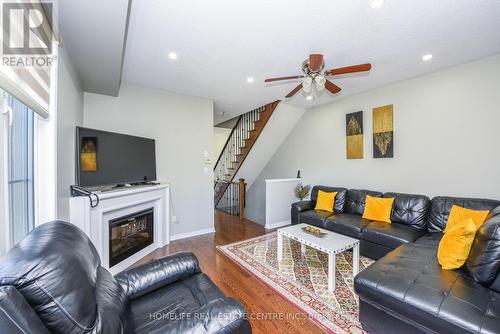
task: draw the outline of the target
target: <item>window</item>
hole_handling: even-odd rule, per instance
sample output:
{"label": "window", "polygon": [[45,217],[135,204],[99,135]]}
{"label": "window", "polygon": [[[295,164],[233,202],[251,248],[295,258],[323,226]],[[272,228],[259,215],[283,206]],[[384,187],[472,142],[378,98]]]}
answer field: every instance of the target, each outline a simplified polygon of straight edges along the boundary
{"label": "window", "polygon": [[7,126],[7,188],[9,226],[8,229],[9,233],[8,237],[11,245],[13,245],[19,241],[31,231],[34,227],[35,216],[34,211],[34,143],[34,112],[21,102],[10,95],[6,94],[6,101],[11,110],[11,120]]}

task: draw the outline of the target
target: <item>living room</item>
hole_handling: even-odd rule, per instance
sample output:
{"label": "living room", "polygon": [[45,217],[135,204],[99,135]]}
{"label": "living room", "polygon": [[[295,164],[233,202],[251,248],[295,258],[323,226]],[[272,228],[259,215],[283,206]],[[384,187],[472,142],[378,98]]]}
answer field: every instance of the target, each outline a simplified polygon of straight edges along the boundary
{"label": "living room", "polygon": [[258,1],[229,2],[126,0],[74,2],[73,1],[3,1],[2,6],[2,39],[0,152],[0,333],[500,333],[500,158],[496,144],[500,142],[500,94],[500,2],[494,0],[396,1],[392,0],[326,1]]}

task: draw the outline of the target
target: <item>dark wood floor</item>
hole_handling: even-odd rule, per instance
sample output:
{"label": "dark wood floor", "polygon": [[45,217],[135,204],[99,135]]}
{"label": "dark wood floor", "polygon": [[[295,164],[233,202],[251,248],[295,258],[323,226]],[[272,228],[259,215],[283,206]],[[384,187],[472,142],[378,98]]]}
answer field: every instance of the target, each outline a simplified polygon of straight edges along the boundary
{"label": "dark wood floor", "polygon": [[215,225],[216,233],[174,241],[168,245],[151,253],[135,265],[141,264],[180,251],[192,251],[198,258],[202,269],[227,296],[233,297],[245,305],[252,327],[253,333],[322,333],[324,332],[296,308],[288,303],[284,299],[253,276],[240,267],[216,249],[216,245],[223,245],[272,232],[263,228],[263,226],[248,220],[241,221],[236,217],[217,211],[215,211]]}

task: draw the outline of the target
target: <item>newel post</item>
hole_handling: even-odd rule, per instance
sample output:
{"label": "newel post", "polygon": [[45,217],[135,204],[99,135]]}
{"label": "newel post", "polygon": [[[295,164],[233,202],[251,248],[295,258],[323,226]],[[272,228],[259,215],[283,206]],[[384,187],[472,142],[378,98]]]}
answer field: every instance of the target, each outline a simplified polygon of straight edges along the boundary
{"label": "newel post", "polygon": [[244,212],[245,208],[245,204],[246,198],[245,199],[246,190],[246,186],[245,179],[241,178],[239,180],[239,215],[240,219],[243,219],[245,217]]}

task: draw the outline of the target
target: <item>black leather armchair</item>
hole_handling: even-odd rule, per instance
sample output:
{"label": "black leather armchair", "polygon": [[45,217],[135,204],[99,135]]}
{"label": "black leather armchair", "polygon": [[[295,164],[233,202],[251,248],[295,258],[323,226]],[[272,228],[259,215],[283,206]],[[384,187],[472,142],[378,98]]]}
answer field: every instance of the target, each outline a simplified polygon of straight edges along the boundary
{"label": "black leather armchair", "polygon": [[120,273],[114,277],[100,265],[100,259],[94,247],[86,235],[73,225],[63,222],[51,222],[36,228],[0,260],[0,332],[45,334],[50,333],[218,333],[252,333],[242,305],[234,299],[225,297],[209,278],[201,272],[197,258],[191,253],[178,253]]}

